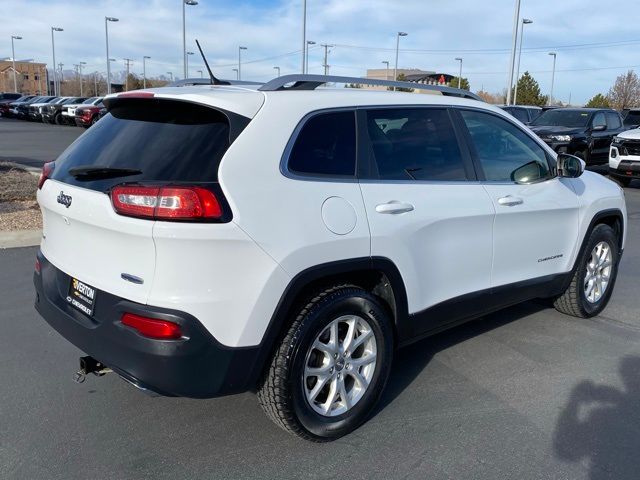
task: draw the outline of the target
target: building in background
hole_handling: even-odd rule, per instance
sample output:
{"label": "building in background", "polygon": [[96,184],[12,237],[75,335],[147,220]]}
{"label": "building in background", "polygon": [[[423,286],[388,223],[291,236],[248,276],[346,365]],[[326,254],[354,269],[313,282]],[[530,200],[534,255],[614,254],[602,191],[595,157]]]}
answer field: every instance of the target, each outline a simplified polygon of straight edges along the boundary
{"label": "building in background", "polygon": [[[402,81],[431,85],[448,85],[455,77],[449,74],[432,71],[428,71],[417,69],[398,69],[397,73]],[[384,69],[368,69],[365,78],[381,80],[393,80],[394,68]],[[367,87],[378,91],[387,87]],[[415,90],[419,93],[433,93],[425,90]]]}
{"label": "building in background", "polygon": [[[20,93],[27,94],[47,94],[47,72],[45,63],[37,63],[29,61],[15,61],[17,91]],[[0,59],[0,91],[5,92],[13,92],[14,88],[13,63],[10,58]]]}

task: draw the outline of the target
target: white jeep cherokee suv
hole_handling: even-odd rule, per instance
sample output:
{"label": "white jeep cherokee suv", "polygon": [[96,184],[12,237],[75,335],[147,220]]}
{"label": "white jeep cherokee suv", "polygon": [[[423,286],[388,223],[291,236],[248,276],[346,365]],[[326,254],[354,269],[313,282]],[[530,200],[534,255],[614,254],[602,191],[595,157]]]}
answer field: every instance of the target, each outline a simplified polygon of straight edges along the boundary
{"label": "white jeep cherokee suv", "polygon": [[328,82],[408,86],[401,83],[309,75],[281,77],[261,86],[210,85],[174,87],[112,95],[105,100],[109,113],[43,170],[38,195],[45,225],[34,276],[37,309],[51,326],[91,357],[84,357],[83,372],[103,372],[106,366],[137,387],[161,394],[202,398],[255,390],[267,415],[283,428],[306,439],[324,441],[349,433],[365,420],[384,390],[395,349],[470,319],[533,298],[552,298],[558,311],[586,318],[600,313],[611,297],[625,241],[626,213],[623,193],[615,183],[585,170],[581,159],[555,153],[512,116],[459,90],[410,84],[410,88],[435,90],[436,95],[343,88],[317,88]]}
{"label": "white jeep cherokee suv", "polygon": [[624,187],[629,186],[633,178],[640,179],[640,128],[636,128],[619,134],[614,138],[610,148],[609,167],[609,174]]}

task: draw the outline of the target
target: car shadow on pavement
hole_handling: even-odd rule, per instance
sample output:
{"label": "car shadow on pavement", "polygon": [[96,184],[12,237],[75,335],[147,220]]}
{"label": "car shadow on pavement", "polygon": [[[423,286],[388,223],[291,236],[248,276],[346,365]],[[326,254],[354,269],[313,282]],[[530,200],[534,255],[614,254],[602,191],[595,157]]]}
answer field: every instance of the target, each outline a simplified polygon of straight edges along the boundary
{"label": "car shadow on pavement", "polygon": [[396,399],[420,374],[438,352],[507,324],[536,313],[549,307],[545,300],[537,300],[520,304],[477,319],[426,338],[399,350],[396,355],[388,383],[380,400],[371,418],[373,418]]}
{"label": "car shadow on pavement", "polygon": [[554,436],[554,451],[557,457],[564,461],[585,463],[589,469],[589,480],[612,479],[640,479],[640,456],[637,451],[640,444],[640,356],[628,356],[620,359],[619,370],[623,385],[622,390],[612,386],[597,384],[590,380],[583,380],[573,388],[568,402],[558,419]]}

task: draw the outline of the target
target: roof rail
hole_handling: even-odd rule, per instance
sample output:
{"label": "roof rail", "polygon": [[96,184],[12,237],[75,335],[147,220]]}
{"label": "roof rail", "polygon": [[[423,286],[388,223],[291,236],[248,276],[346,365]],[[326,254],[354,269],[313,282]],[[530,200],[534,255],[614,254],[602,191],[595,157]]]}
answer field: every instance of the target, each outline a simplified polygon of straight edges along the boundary
{"label": "roof rail", "polygon": [[[166,85],[168,87],[178,87],[198,85],[212,85],[210,78],[189,78],[185,79],[177,80]],[[224,84],[229,85],[240,85],[238,86],[247,85],[263,85],[265,82],[249,81],[227,80],[221,80]]]}
{"label": "roof rail", "polygon": [[305,74],[294,74],[281,76],[266,83],[259,88],[260,91],[306,90],[313,90],[324,84],[333,83],[353,84],[405,88],[409,88],[420,90],[436,91],[446,96],[453,96],[481,101],[484,101],[477,95],[465,90],[444,86],[409,82],[386,80],[373,79],[358,77],[329,76]]}

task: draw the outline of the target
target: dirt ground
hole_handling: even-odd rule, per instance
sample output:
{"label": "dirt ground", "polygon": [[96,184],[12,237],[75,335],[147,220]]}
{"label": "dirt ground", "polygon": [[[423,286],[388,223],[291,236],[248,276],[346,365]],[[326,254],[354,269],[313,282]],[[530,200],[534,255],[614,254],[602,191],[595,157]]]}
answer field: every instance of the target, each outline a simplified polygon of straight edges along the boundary
{"label": "dirt ground", "polygon": [[41,212],[36,202],[36,194],[38,179],[37,177],[23,170],[4,163],[0,163],[0,231],[10,231],[32,229],[42,228]]}

